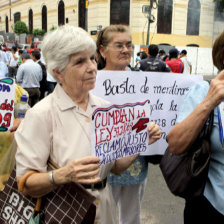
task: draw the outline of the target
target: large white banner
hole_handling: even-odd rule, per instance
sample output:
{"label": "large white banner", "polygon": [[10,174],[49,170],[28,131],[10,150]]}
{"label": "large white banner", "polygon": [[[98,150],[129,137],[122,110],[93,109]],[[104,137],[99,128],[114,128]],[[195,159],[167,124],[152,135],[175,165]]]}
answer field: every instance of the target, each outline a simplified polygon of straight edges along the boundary
{"label": "large white banner", "polygon": [[114,104],[120,104],[140,102],[145,100],[149,100],[150,106],[150,120],[156,122],[161,128],[163,132],[162,139],[151,145],[147,151],[147,154],[163,154],[167,146],[166,137],[169,131],[175,124],[181,102],[184,96],[192,85],[203,80],[203,76],[201,76],[167,73],[139,72],[127,71],[99,71],[97,77],[96,85],[92,93]]}

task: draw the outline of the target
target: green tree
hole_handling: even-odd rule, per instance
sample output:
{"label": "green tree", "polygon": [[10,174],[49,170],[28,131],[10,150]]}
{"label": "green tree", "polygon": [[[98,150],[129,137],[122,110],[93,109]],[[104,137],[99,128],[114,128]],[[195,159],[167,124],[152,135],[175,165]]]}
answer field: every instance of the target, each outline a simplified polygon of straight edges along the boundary
{"label": "green tree", "polygon": [[17,21],[14,25],[14,32],[17,34],[27,33],[26,34],[29,32],[28,29],[27,24],[26,26],[25,22],[21,21]]}
{"label": "green tree", "polygon": [[38,28],[33,30],[33,35],[37,36],[38,35],[43,36],[45,34],[45,30],[39,29]]}

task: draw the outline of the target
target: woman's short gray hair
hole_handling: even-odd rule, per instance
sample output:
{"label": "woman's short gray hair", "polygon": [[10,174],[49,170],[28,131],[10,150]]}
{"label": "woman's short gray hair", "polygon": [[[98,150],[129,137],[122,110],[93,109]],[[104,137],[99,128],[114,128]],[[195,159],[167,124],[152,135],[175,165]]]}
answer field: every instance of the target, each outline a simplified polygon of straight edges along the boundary
{"label": "woman's short gray hair", "polygon": [[71,55],[82,51],[89,50],[96,51],[96,45],[94,40],[90,37],[86,31],[81,28],[68,25],[63,25],[53,31],[48,32],[44,37],[43,43],[41,48],[46,65],[47,63],[48,70],[54,78],[56,78],[53,72],[54,69],[60,72],[64,70],[68,63]]}

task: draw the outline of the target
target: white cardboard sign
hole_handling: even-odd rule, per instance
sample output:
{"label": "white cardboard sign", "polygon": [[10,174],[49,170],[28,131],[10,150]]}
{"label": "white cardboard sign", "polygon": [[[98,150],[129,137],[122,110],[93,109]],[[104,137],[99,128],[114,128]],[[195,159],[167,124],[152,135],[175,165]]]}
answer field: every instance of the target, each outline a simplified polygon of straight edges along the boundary
{"label": "white cardboard sign", "polygon": [[149,100],[145,100],[147,101],[120,105],[111,104],[104,106],[97,107],[92,116],[91,129],[92,137],[91,135],[92,150],[92,154],[100,158],[100,165],[104,164],[109,163],[120,158],[140,153],[146,152],[148,143],[148,135],[147,128],[149,121],[150,114],[150,109]]}
{"label": "white cardboard sign", "polygon": [[97,77],[96,85],[92,93],[108,101],[113,104],[122,104],[140,102],[147,100],[149,100],[150,108],[150,120],[156,122],[161,128],[163,132],[162,135],[162,139],[150,146],[148,146],[149,150],[147,150],[145,154],[149,155],[158,154],[163,154],[167,146],[166,137],[169,131],[175,124],[179,108],[184,96],[192,85],[203,80],[203,77],[198,75],[189,75],[169,73],[145,72],[121,71],[99,71]]}

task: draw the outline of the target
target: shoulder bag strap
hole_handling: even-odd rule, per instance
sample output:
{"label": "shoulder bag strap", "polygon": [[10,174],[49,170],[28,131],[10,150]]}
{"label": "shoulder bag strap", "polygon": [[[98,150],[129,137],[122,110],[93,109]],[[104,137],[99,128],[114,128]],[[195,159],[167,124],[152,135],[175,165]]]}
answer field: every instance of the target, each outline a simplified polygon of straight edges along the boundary
{"label": "shoulder bag strap", "polygon": [[213,125],[214,115],[214,109],[213,109],[210,114],[208,118],[209,123],[206,128],[205,137],[205,138],[209,139],[209,137],[210,137]]}
{"label": "shoulder bag strap", "polygon": [[[33,174],[38,173],[37,171],[31,170],[33,171],[29,171],[24,174],[20,179],[19,183],[18,184],[18,190],[21,192],[23,192],[25,184],[28,178]],[[39,212],[41,208],[42,205],[43,207],[42,201],[42,197],[40,198],[38,198],[34,209],[34,213],[37,212]],[[60,167],[50,159],[49,158],[48,165],[52,170],[57,169]]]}
{"label": "shoulder bag strap", "polygon": [[[211,133],[213,125],[214,115],[214,109],[213,109],[210,114],[208,118],[208,122],[210,123],[206,126],[205,138],[208,139],[210,138]],[[211,80],[207,80],[207,81],[209,84],[210,86]]]}
{"label": "shoulder bag strap", "polygon": [[48,163],[48,165],[52,170],[60,168],[56,163],[49,158]]}
{"label": "shoulder bag strap", "polygon": [[[25,184],[27,180],[32,174],[37,173],[39,172],[36,171],[29,171],[27,172],[21,177],[19,182],[18,185],[18,190],[21,192],[23,192]],[[37,198],[37,200],[34,210],[34,212],[39,212],[41,207],[42,199],[43,198]]]}
{"label": "shoulder bag strap", "polygon": [[179,72],[182,73],[184,71],[182,70],[181,72],[181,62],[179,60]]}

